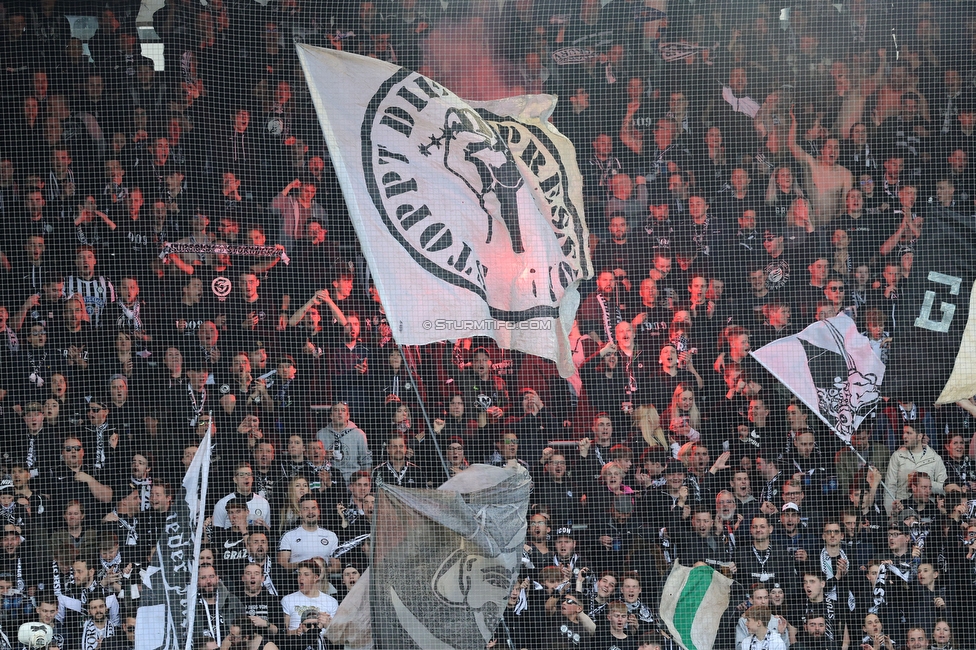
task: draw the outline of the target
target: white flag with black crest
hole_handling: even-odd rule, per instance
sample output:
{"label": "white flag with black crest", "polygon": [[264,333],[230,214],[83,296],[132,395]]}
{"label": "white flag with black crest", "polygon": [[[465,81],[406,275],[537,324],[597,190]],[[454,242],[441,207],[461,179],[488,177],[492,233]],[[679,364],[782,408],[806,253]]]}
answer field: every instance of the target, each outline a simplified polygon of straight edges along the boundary
{"label": "white flag with black crest", "polygon": [[521,96],[487,102],[466,102],[425,76],[395,65],[339,51],[298,45],[298,53],[351,217],[397,342],[413,345],[480,335],[493,337],[501,347],[520,350],[556,361],[564,377],[574,372],[567,336],[579,302],[578,282],[592,275],[587,248],[588,233],[582,210],[581,178],[572,144],[547,122],[556,102],[550,95]]}

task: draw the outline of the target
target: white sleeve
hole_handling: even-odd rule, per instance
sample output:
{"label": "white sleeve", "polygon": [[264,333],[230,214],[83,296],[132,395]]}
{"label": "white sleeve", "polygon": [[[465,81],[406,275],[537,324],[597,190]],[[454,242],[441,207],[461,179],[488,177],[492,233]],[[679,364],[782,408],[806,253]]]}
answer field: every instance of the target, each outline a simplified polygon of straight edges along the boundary
{"label": "white sleeve", "polygon": [[[255,497],[249,503],[249,510],[252,504],[253,504],[254,509],[253,514],[259,518],[263,519],[270,530],[274,530],[273,524],[271,507],[267,499],[255,494]],[[257,514],[259,510],[262,514]]]}
{"label": "white sleeve", "polygon": [[279,541],[278,550],[281,551],[291,551],[292,549],[291,539],[290,535],[291,531],[288,531],[282,535]]}
{"label": "white sleeve", "polygon": [[57,597],[59,606],[57,616],[58,620],[64,621],[66,617],[66,611],[69,609],[78,613],[84,613],[82,604],[80,600],[63,594],[58,594]]}
{"label": "white sleeve", "polygon": [[232,494],[224,497],[215,504],[212,519],[214,526],[226,529],[230,528],[230,523],[226,511],[226,506],[229,501],[234,495]]}
{"label": "white sleeve", "polygon": [[288,617],[288,630],[295,630],[301,625],[300,617],[295,617],[295,610],[291,599],[286,596],[286,597],[282,599],[281,604],[284,615]]}
{"label": "white sleeve", "polygon": [[120,627],[120,606],[117,595],[113,593],[108,596],[105,600],[108,612],[108,618],[111,624],[116,627]]}
{"label": "white sleeve", "polygon": [[338,547],[339,543],[337,535],[331,531],[328,531],[329,535],[328,534],[329,543],[326,547],[326,558],[331,558]]}
{"label": "white sleeve", "polygon": [[327,596],[328,600],[328,604],[325,610],[330,616],[335,616],[339,605],[338,601],[330,596]]}

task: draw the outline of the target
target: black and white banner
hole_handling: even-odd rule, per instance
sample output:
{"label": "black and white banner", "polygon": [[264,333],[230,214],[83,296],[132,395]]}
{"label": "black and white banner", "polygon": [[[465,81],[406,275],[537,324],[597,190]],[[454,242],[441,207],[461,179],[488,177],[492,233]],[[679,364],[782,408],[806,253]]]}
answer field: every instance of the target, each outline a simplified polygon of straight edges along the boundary
{"label": "black and white banner", "polygon": [[908,281],[899,287],[895,341],[889,365],[889,376],[896,388],[910,390],[916,402],[948,404],[976,396],[976,263],[976,217],[936,208],[926,217],[923,236],[919,239]]}
{"label": "black and white banner", "polygon": [[669,62],[685,59],[708,50],[713,50],[718,47],[718,43],[708,46],[702,46],[684,42],[660,42],[658,45],[659,52],[664,61]]}
{"label": "black and white banner", "polygon": [[136,620],[135,650],[192,650],[198,568],[198,561],[203,533],[211,451],[212,427],[201,441],[183,480],[184,499],[175,498],[163,521],[152,564],[148,568],[143,579],[144,585],[138,605]]}
{"label": "black and white banner", "polygon": [[753,352],[752,356],[792,392],[843,440],[849,444],[851,436],[861,423],[877,406],[880,400],[879,388],[885,373],[885,366],[873,351],[867,338],[858,332],[855,322],[846,313],[811,325],[798,334],[781,338]]}
{"label": "black and white banner", "polygon": [[486,647],[503,615],[512,587],[518,577],[526,528],[525,520],[532,482],[527,470],[518,465],[499,467],[476,464],[452,477],[438,489],[403,488],[389,484],[377,486],[369,595],[373,647],[409,650],[456,650]]}
{"label": "black and white banner", "polygon": [[565,377],[574,372],[567,335],[579,303],[578,283],[592,274],[587,247],[588,233],[582,210],[581,178],[572,144],[547,122],[556,102],[552,95],[521,96],[487,102],[466,102],[428,78],[392,64],[343,52],[298,44],[298,54],[356,231],[398,343],[415,345],[479,335],[491,336],[504,348],[517,349],[556,361]]}

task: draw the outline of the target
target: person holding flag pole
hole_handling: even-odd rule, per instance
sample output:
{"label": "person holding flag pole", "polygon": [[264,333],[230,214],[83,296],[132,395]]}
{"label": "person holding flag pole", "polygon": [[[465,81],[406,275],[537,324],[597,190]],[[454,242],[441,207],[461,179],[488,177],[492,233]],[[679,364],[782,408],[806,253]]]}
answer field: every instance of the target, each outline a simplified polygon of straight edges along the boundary
{"label": "person holding flag pole", "polygon": [[[873,413],[882,399],[878,390],[884,378],[885,366],[870,347],[870,341],[858,332],[855,322],[846,314],[813,323],[799,333],[776,340],[750,354],[819,418],[865,466],[871,466],[852,442],[852,438],[866,417]],[[897,499],[889,484],[895,476],[890,462],[886,479],[880,483],[886,494],[885,504],[890,514],[890,503]],[[937,456],[930,448],[925,454]],[[796,363],[801,358],[805,363]]]}
{"label": "person holding flag pole", "polygon": [[154,508],[164,516],[163,533],[157,542],[153,564],[143,573],[143,586],[136,618],[135,650],[193,650],[193,635],[197,585],[199,570],[198,559],[202,544],[208,483],[214,432],[212,412],[210,424],[183,479],[184,499],[172,499],[162,486],[153,486]]}

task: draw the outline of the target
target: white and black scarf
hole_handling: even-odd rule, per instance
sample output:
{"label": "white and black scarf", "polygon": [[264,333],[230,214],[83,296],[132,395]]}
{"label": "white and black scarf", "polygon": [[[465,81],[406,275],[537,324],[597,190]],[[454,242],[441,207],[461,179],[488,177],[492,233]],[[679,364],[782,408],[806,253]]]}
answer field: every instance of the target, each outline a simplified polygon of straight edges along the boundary
{"label": "white and black scarf", "polygon": [[129,327],[135,331],[139,331],[143,329],[142,321],[140,316],[141,306],[141,300],[136,299],[131,309],[125,305],[122,300],[118,300],[117,303],[122,313],[117,320],[117,324],[120,328]]}
{"label": "white and black scarf", "polygon": [[140,491],[140,511],[147,511],[151,509],[151,505],[150,501],[152,485],[152,478],[147,476],[145,479],[138,479],[134,477],[130,477],[129,485],[131,489]]}
{"label": "white and black scarf", "polygon": [[1,332],[6,336],[7,344],[8,348],[11,353],[15,353],[19,351],[19,341],[13,329],[8,326]]}
{"label": "white and black scarf", "polygon": [[106,626],[102,629],[97,628],[90,618],[85,621],[82,632],[81,650],[98,650],[103,640],[115,634],[115,627],[111,621],[106,620]]}

